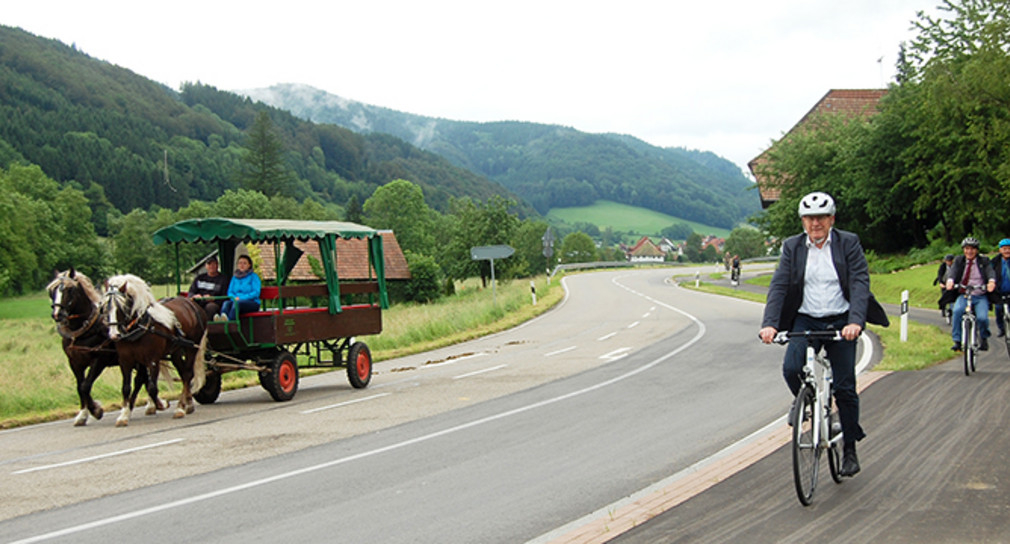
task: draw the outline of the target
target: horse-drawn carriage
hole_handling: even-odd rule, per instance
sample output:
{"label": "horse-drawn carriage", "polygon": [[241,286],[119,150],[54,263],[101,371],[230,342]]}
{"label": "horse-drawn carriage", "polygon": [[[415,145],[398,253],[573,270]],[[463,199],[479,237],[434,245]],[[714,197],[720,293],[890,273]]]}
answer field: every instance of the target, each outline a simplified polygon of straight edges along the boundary
{"label": "horse-drawn carriage", "polygon": [[[193,395],[201,403],[214,403],[221,391],[221,374],[232,371],[251,370],[258,372],[261,384],[276,401],[290,400],[298,390],[299,368],[346,367],[350,384],[356,388],[366,388],[372,376],[372,359],[368,347],[353,337],[380,333],[382,329],[381,311],[388,307],[384,267],[383,235],[375,229],[348,222],[208,218],[182,221],[156,231],[154,237],[155,244],[176,243],[177,289],[182,290],[178,243],[216,243],[222,273],[231,274],[237,256],[251,244],[259,253],[264,274],[260,297],[262,306],[259,311],[240,314],[235,320],[207,322],[207,374],[205,384]],[[307,260],[315,262],[316,282],[294,284],[292,271]],[[350,278],[339,277],[342,260],[359,262],[359,271]],[[318,249],[318,259],[302,259],[303,254]]]}

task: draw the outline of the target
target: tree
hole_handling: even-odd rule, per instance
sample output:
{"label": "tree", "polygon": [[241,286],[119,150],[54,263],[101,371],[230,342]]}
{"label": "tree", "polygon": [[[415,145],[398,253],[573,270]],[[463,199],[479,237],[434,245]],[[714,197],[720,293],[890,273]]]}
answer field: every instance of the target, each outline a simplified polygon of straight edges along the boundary
{"label": "tree", "polygon": [[741,259],[753,258],[766,255],[765,235],[760,231],[754,228],[746,227],[738,227],[732,230],[725,244],[724,249],[732,255],[739,255]]}
{"label": "tree", "polygon": [[694,232],[691,226],[682,222],[678,222],[662,229],[661,235],[671,240],[685,240]]}
{"label": "tree", "polygon": [[402,249],[425,255],[434,255],[435,251],[434,243],[432,211],[425,202],[423,193],[420,187],[406,180],[396,179],[376,189],[372,196],[367,199],[363,207],[366,224],[374,228],[393,230]]}
{"label": "tree", "polygon": [[692,232],[692,234],[685,240],[684,257],[690,262],[701,262],[702,258],[702,250],[701,245],[703,240],[700,234]]}
{"label": "tree", "polygon": [[241,186],[249,190],[260,192],[268,196],[284,195],[291,196],[295,183],[292,173],[285,166],[283,142],[276,132],[269,115],[266,111],[259,111],[248,132],[246,146],[238,176],[238,180]]}
{"label": "tree", "polygon": [[357,194],[352,194],[348,200],[345,207],[344,221],[355,223],[359,223],[363,222],[363,209]]}
{"label": "tree", "polygon": [[561,249],[561,258],[563,263],[572,263],[593,262],[597,260],[597,250],[592,238],[582,232],[574,232],[564,237]]}

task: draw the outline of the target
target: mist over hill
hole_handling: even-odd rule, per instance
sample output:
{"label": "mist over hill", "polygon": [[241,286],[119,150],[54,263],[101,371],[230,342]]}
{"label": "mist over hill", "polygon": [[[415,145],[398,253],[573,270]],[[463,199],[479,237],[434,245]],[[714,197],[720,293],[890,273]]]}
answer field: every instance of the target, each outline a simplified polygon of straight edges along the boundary
{"label": "mist over hill", "polygon": [[482,123],[450,120],[407,113],[346,99],[305,85],[281,84],[264,89],[242,90],[237,92],[318,123],[332,123],[363,134],[388,133],[444,157],[453,164],[490,178],[523,198],[544,215],[550,208],[589,205],[600,199],[643,207],[709,225],[730,228],[760,210],[759,198],[751,182],[735,164],[710,152],[673,148],[660,148],[628,135],[586,133],[564,126],[512,121]]}

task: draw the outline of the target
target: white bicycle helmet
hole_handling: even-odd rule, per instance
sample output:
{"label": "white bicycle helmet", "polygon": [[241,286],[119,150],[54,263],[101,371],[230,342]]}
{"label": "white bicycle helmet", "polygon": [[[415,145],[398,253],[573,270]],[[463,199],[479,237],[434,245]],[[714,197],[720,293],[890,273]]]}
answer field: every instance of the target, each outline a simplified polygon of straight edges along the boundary
{"label": "white bicycle helmet", "polygon": [[822,192],[812,192],[803,197],[799,203],[798,212],[800,217],[812,215],[835,215],[836,210],[835,203],[832,197],[826,193]]}
{"label": "white bicycle helmet", "polygon": [[963,239],[961,243],[962,248],[969,246],[975,247],[977,250],[980,246],[979,241],[975,238],[970,236]]}

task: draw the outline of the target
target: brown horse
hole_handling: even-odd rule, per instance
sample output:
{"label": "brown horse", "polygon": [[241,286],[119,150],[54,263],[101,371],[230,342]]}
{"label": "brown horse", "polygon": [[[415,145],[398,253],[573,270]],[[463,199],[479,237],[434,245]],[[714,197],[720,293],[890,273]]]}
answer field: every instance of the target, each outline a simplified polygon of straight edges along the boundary
{"label": "brown horse", "polygon": [[123,410],[116,423],[117,427],[128,425],[136,393],[131,396],[128,377],[134,369],[146,369],[148,396],[160,407],[156,382],[159,362],[166,358],[170,358],[183,384],[183,390],[174,417],[180,418],[194,411],[193,391],[198,391],[203,385],[206,375],[204,360],[206,337],[206,315],[200,307],[185,297],[175,297],[162,303],[156,300],[146,282],[137,276],[127,274],[113,277],[106,281],[106,290],[101,305],[109,338],[115,343],[119,364],[123,374]]}
{"label": "brown horse", "polygon": [[91,396],[93,384],[105,368],[118,365],[116,349],[108,339],[105,328],[101,326],[99,306],[101,296],[87,276],[71,268],[66,271],[57,273],[56,278],[46,287],[51,300],[52,317],[56,322],[68,363],[75,377],[80,401],[80,410],[74,421],[75,426],[86,425],[89,413],[99,421],[105,413],[100,403]]}

